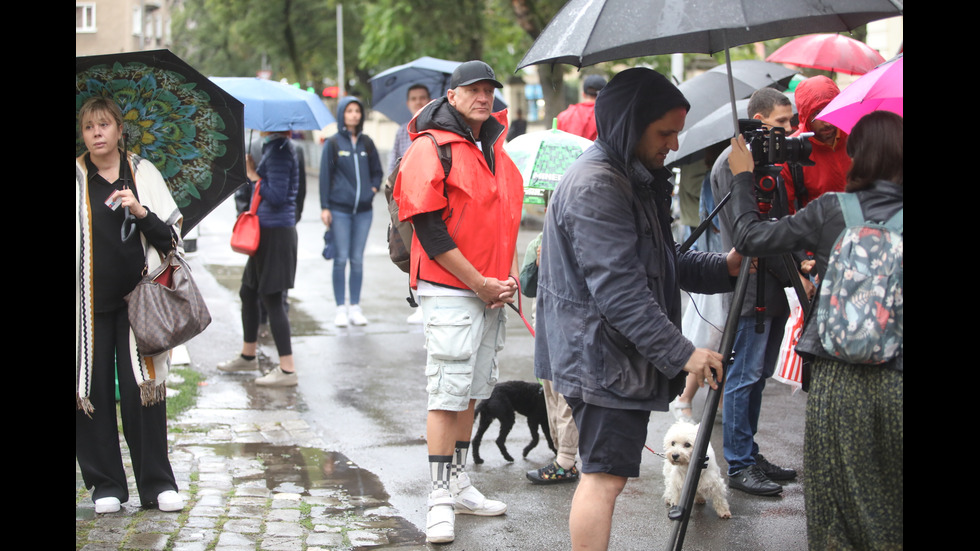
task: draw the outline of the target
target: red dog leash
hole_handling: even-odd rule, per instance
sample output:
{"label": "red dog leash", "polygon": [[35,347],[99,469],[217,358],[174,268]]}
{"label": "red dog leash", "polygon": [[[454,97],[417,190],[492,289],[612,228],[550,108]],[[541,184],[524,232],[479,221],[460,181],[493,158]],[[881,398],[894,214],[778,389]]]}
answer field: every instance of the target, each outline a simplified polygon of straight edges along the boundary
{"label": "red dog leash", "polygon": [[518,302],[518,306],[515,307],[513,303],[509,303],[509,306],[516,311],[524,323],[526,327],[532,336],[535,337],[535,331],[531,325],[524,316],[523,311],[521,294],[521,288],[519,280],[515,277],[511,275],[510,278],[514,279],[517,284],[518,289],[517,292]]}

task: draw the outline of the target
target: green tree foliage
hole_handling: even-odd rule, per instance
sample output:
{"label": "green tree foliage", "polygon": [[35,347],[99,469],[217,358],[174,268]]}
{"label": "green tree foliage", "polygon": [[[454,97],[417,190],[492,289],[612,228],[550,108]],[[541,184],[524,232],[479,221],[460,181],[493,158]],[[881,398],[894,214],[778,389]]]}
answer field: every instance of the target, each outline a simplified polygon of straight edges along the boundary
{"label": "green tree foliage", "polygon": [[[174,51],[205,74],[220,76],[251,76],[264,69],[271,71],[273,79],[285,79],[318,89],[337,82],[337,3],[343,3],[345,89],[370,101],[370,79],[375,73],[425,55],[452,60],[482,59],[493,67],[501,80],[508,80],[533,42],[560,9],[566,0],[268,0],[184,0],[173,17]],[[642,65],[670,74],[670,56],[655,56],[605,63],[578,71],[566,65],[537,66],[546,106],[546,121],[578,98],[577,84],[564,85],[566,75],[576,84],[584,74],[595,72],[610,76],[623,66]],[[708,56],[685,54],[687,66],[712,65]],[[750,47],[732,48],[733,59],[755,57]],[[724,63],[723,54],[717,54],[714,60]]]}
{"label": "green tree foliage", "polygon": [[[336,75],[336,10],[334,1],[314,0],[186,0],[174,18],[174,48],[177,53],[207,74],[227,76],[251,76],[264,69],[271,70],[274,79],[285,78],[290,81],[319,87],[327,75]],[[345,9],[345,35],[357,36],[360,31],[357,10]]]}
{"label": "green tree foliage", "polygon": [[357,56],[361,63],[377,72],[422,56],[456,60],[479,59],[483,57],[485,28],[484,7],[486,0],[375,0],[364,4],[365,25]]}

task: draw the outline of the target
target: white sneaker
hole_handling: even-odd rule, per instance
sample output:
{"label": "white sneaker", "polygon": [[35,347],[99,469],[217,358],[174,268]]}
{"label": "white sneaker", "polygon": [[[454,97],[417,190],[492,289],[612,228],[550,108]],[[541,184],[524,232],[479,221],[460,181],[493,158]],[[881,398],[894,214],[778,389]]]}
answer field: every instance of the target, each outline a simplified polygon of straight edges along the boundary
{"label": "white sneaker", "polygon": [[258,378],[254,381],[257,386],[270,387],[288,387],[297,386],[298,382],[298,377],[295,371],[290,373],[283,372],[280,367],[275,367],[268,373]]}
{"label": "white sneaker", "polygon": [[176,491],[168,490],[159,494],[157,500],[159,510],[166,512],[173,512],[182,510],[184,506],[184,500]]}
{"label": "white sneaker", "polygon": [[337,313],[335,319],[335,326],[340,327],[347,327],[349,322],[346,306],[337,306]]}
{"label": "white sneaker", "polygon": [[217,369],[224,372],[233,372],[257,370],[259,368],[257,356],[249,360],[245,359],[240,354],[231,360],[219,363]]}
{"label": "white sneaker", "polygon": [[351,305],[349,309],[349,320],[352,325],[357,326],[364,326],[368,324],[368,320],[363,314],[359,305]]}
{"label": "white sneaker", "polygon": [[455,514],[468,514],[482,516],[496,516],[506,513],[507,505],[500,501],[488,499],[472,485],[466,472],[462,472],[450,482],[451,491],[455,499]]}
{"label": "white sneaker", "polygon": [[430,492],[427,503],[428,509],[426,520],[426,541],[433,543],[446,543],[454,541],[454,499],[449,491],[443,489]]}
{"label": "white sneaker", "polygon": [[95,511],[97,514],[114,513],[119,511],[121,507],[121,504],[119,499],[115,497],[106,497],[95,500]]}
{"label": "white sneaker", "polygon": [[407,323],[412,324],[423,324],[423,314],[421,308],[415,308],[413,313],[406,319]]}

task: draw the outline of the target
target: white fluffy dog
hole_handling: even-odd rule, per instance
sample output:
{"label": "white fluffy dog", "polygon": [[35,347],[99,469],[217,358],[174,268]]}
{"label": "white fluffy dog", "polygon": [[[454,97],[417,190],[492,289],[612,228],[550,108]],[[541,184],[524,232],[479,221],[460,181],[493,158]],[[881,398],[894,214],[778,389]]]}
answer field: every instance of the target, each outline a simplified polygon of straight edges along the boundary
{"label": "white fluffy dog", "polygon": [[[679,504],[682,491],[694,450],[699,425],[681,421],[671,426],[664,438],[664,450],[666,457],[663,466],[663,474],[665,482],[664,500],[669,507]],[[695,499],[695,503],[704,504],[709,497],[719,518],[730,519],[731,515],[727,498],[727,487],[721,473],[710,442],[707,449],[707,467],[701,472]]]}

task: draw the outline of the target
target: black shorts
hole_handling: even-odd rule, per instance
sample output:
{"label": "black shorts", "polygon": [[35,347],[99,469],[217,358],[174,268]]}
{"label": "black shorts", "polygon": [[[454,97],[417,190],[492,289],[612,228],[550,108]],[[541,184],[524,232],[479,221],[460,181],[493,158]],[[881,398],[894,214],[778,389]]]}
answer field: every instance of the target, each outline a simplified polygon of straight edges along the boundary
{"label": "black shorts", "polygon": [[650,412],[643,410],[614,409],[588,404],[577,398],[564,397],[570,406],[579,434],[579,451],[582,461],[581,473],[605,473],[622,477],[637,477],[646,440]]}

